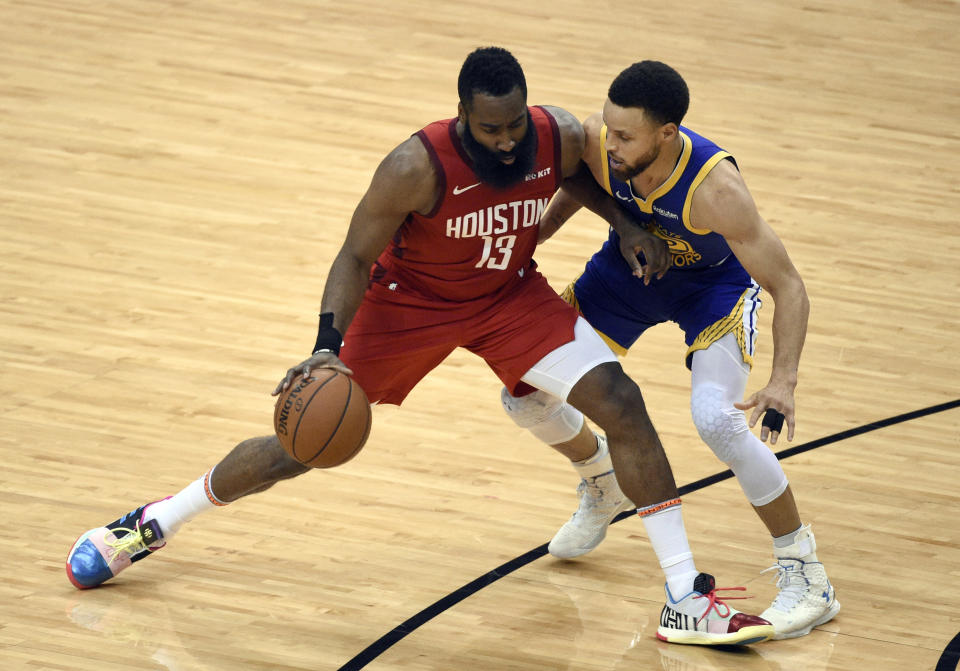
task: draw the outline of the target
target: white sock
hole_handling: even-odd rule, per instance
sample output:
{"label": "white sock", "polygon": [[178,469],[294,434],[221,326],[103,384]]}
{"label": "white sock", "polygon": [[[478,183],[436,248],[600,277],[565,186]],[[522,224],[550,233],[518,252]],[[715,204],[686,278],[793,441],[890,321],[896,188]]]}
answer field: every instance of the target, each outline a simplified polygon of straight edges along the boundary
{"label": "white sock", "polygon": [[606,441],[602,441],[597,438],[597,451],[589,458],[581,461],[571,462],[581,478],[585,479],[613,471],[613,467]]}
{"label": "white sock", "polygon": [[181,491],[173,496],[150,505],[146,510],[144,516],[145,520],[155,519],[158,523],[165,540],[169,540],[179,529],[183,524],[205,511],[227,504],[216,498],[209,486],[209,481],[214,469],[210,469],[205,475],[191,483]]}
{"label": "white sock", "polygon": [[678,601],[691,592],[693,588],[694,581],[698,574],[686,534],[681,511],[681,502],[679,498],[637,510],[643,522],[648,536],[665,575],[670,594]]}
{"label": "white sock", "polygon": [[799,532],[803,529],[803,524],[795,530],[787,534],[773,538],[774,546],[780,548],[784,548],[794,544],[798,539]]}
{"label": "white sock", "polygon": [[797,559],[807,562],[818,562],[815,539],[809,525],[802,525],[797,529],[785,535],[773,538],[775,556]]}

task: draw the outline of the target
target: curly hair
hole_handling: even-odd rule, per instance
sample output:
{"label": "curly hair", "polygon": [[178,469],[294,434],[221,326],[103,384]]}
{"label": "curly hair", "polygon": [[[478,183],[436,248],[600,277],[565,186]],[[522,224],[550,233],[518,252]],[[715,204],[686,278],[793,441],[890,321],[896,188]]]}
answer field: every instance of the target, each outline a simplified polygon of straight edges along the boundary
{"label": "curly hair", "polygon": [[671,123],[680,124],[689,107],[689,90],[684,80],[678,72],[662,62],[646,60],[631,65],[620,73],[609,86],[608,97],[612,103],[621,107],[643,108],[653,120],[661,124]]}
{"label": "curly hair", "polygon": [[467,56],[460,71],[458,81],[458,91],[460,102],[469,109],[474,95],[478,93],[500,97],[508,94],[517,87],[521,89],[524,99],[526,99],[527,89],[523,71],[518,61],[509,51],[500,47],[485,47],[477,49]]}

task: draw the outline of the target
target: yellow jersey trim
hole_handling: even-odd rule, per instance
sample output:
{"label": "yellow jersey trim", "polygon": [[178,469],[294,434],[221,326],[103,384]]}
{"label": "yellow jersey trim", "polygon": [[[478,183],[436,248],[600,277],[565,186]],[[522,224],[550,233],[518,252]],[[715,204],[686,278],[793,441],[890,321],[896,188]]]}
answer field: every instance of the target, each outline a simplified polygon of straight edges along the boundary
{"label": "yellow jersey trim", "polygon": [[[649,214],[653,214],[653,204],[656,199],[673,188],[682,176],[692,154],[693,143],[685,133],[678,131],[684,144],[674,170],[665,182],[658,187],[645,199],[638,196],[634,193],[632,186],[628,180],[627,184],[634,201],[642,212]],[[607,126],[603,124],[600,130],[600,142],[603,182],[602,186],[610,195],[614,195],[610,182],[609,163],[606,157],[606,144]]]}
{"label": "yellow jersey trim", "polygon": [[700,235],[705,235],[711,233],[712,229],[701,229],[693,227],[690,220],[690,213],[692,206],[692,201],[694,193],[710,171],[722,160],[731,156],[728,152],[723,151],[719,151],[705,162],[698,173],[692,181],[687,193],[682,212],[682,221],[685,228],[695,234]]}
{"label": "yellow jersey trim", "polygon": [[752,367],[754,359],[750,353],[753,344],[749,342],[744,323],[744,309],[746,296],[755,289],[751,287],[745,290],[730,313],[725,317],[713,323],[702,331],[687,350],[684,357],[689,366],[690,357],[697,351],[706,349],[726,335],[731,332],[735,334],[744,363]]}
{"label": "yellow jersey trim", "polygon": [[[567,286],[561,294],[562,299],[573,307],[582,315],[580,310],[579,303],[575,295],[575,285],[579,275]],[[627,349],[618,344],[602,332],[595,328],[593,329],[618,357],[624,357],[627,353]]]}
{"label": "yellow jersey trim", "polygon": [[689,137],[681,131],[678,131],[683,143],[683,147],[674,170],[665,182],[655,189],[645,200],[632,193],[632,184],[631,187],[631,195],[633,195],[636,203],[643,212],[649,214],[653,214],[653,204],[655,200],[672,189],[681,178],[692,154],[693,143]]}

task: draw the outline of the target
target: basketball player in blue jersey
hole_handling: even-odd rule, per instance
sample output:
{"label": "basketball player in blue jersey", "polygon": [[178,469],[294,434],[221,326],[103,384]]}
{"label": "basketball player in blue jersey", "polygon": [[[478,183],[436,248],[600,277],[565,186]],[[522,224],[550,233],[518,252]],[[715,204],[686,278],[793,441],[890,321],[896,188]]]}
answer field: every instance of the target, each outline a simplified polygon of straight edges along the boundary
{"label": "basketball player in blue jersey", "polygon": [[[690,103],[687,86],[679,74],[664,63],[645,61],[630,66],[613,81],[602,112],[585,120],[586,145],[579,179],[595,180],[634,220],[668,243],[673,262],[669,272],[648,284],[639,280],[621,255],[619,238],[614,231],[564,295],[621,357],[648,327],[670,321],[678,324],[686,336],[686,364],[692,375],[691,412],[700,436],[736,476],[744,492],[773,537],[779,594],[762,616],[774,625],[777,639],[801,636],[835,616],[840,607],[817,552],[811,526],[803,524],[781,464],[762,441],[776,443],[786,420],[788,440],[792,440],[795,426],[794,391],[810,307],[804,285],[780,240],[758,212],[732,156],[707,139],[680,125]],[[586,429],[580,412],[541,391],[515,397],[503,389],[502,400],[512,419],[570,458],[582,478],[579,509],[549,543],[552,555],[568,559],[587,553],[601,542],[613,516],[634,506],[618,487],[604,438]],[[774,358],[770,381],[742,403],[754,351],[761,286],[776,301],[773,322]],[[582,205],[565,188],[555,196],[541,222],[540,241],[547,239]],[[764,416],[759,439],[749,430]],[[685,597],[667,590],[668,604]],[[751,410],[749,428],[743,410]]]}

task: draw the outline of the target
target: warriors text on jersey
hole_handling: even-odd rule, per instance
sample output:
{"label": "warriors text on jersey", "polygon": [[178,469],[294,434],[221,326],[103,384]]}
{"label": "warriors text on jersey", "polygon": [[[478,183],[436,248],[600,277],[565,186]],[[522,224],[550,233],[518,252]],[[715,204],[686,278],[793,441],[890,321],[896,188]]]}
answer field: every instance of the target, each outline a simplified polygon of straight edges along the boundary
{"label": "warriors text on jersey", "polygon": [[555,120],[543,107],[529,107],[533,124],[528,132],[536,132],[537,145],[534,166],[523,181],[505,189],[499,189],[479,181],[456,130],[457,118],[432,123],[416,134],[427,149],[437,177],[440,194],[432,211],[426,214],[411,213],[375,265],[371,279],[377,283],[397,286],[420,295],[450,301],[472,300],[498,291],[533,267],[532,256],[537,241],[539,220],[551,197],[559,187],[561,176],[559,129]]}

